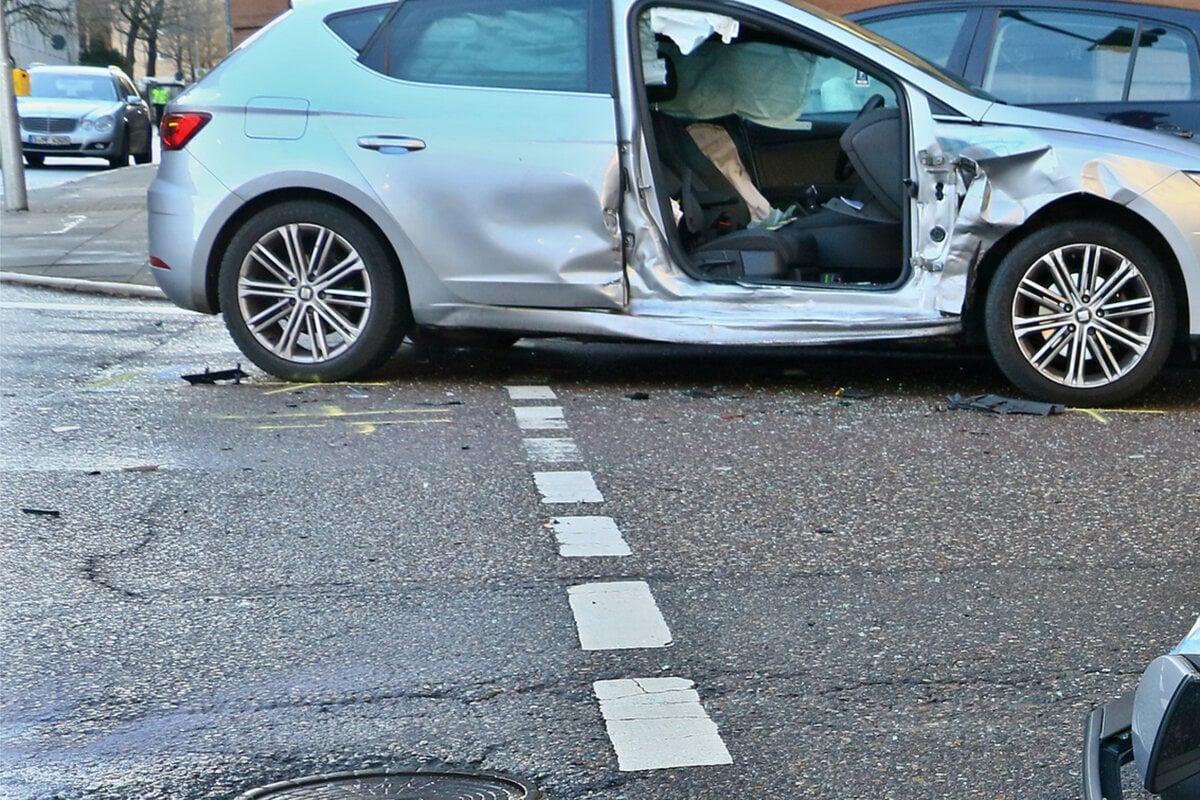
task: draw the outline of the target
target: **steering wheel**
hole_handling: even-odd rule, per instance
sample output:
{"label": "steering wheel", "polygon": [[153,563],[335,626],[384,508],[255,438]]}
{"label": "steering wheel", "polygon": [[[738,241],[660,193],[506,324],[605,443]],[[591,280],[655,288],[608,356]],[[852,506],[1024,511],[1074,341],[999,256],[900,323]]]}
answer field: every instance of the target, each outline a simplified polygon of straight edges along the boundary
{"label": "steering wheel", "polygon": [[[845,151],[840,151],[835,165],[834,174],[835,180],[840,183],[846,183],[855,173],[855,169]],[[857,120],[869,112],[881,108],[885,105],[886,100],[882,94],[875,93],[868,97],[856,115],[855,120]]]}

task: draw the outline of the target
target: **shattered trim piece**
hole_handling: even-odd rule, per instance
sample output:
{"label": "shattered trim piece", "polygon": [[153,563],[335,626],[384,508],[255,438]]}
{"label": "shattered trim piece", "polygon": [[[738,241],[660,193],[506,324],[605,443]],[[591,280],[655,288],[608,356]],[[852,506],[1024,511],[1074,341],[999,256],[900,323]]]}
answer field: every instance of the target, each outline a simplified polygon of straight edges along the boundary
{"label": "shattered trim piece", "polygon": [[625,772],[680,767],[733,764],[732,758],[719,734],[717,726],[703,709],[693,681],[675,677],[598,680],[593,685],[609,736],[617,755],[619,770]]}
{"label": "shattered trim piece", "polygon": [[1004,415],[1013,414],[1020,414],[1046,416],[1064,413],[1067,407],[1063,404],[1059,404],[1015,399],[992,394],[988,394],[966,397],[956,393],[947,397],[949,409],[972,410]]}
{"label": "shattered trim piece", "polygon": [[239,362],[234,369],[211,371],[207,366],[203,373],[185,374],[180,377],[193,385],[204,384],[211,385],[221,381],[231,381],[238,386],[243,378],[249,378],[248,374],[243,371]]}

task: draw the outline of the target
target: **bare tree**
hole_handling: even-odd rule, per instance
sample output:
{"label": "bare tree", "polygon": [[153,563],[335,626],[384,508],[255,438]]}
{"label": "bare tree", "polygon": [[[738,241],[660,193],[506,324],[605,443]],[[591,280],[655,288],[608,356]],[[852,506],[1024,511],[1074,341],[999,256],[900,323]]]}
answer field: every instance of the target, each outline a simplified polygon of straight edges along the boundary
{"label": "bare tree", "polygon": [[161,55],[175,62],[191,82],[225,54],[224,20],[221,0],[168,0],[159,38]]}
{"label": "bare tree", "polygon": [[58,0],[3,0],[2,8],[9,25],[20,22],[30,24],[46,37],[61,33],[63,29],[72,30],[74,26],[74,16],[69,5]]}

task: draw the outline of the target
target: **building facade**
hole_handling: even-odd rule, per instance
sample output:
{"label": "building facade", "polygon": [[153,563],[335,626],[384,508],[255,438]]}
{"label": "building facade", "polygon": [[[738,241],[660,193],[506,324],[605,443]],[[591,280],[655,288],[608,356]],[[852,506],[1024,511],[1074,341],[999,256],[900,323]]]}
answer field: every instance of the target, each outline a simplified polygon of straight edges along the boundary
{"label": "building facade", "polygon": [[37,23],[19,9],[6,14],[8,28],[10,53],[18,66],[26,68],[34,64],[78,64],[79,52],[78,16],[75,0],[45,0],[29,7],[39,18],[41,23]]}
{"label": "building facade", "polygon": [[232,34],[232,42],[234,47],[278,15],[290,7],[290,0],[226,0]]}

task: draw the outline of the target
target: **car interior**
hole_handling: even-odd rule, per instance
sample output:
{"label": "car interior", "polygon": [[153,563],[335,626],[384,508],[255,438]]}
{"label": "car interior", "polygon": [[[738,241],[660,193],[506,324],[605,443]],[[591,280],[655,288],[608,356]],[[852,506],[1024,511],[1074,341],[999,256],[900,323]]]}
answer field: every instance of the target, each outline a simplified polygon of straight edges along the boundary
{"label": "car interior", "polygon": [[664,218],[676,222],[669,236],[682,255],[680,262],[696,278],[718,281],[824,284],[870,288],[893,286],[907,275],[905,232],[908,202],[905,126],[893,87],[841,58],[812,50],[753,23],[690,10],[654,6],[641,16],[639,33],[653,160]]}

